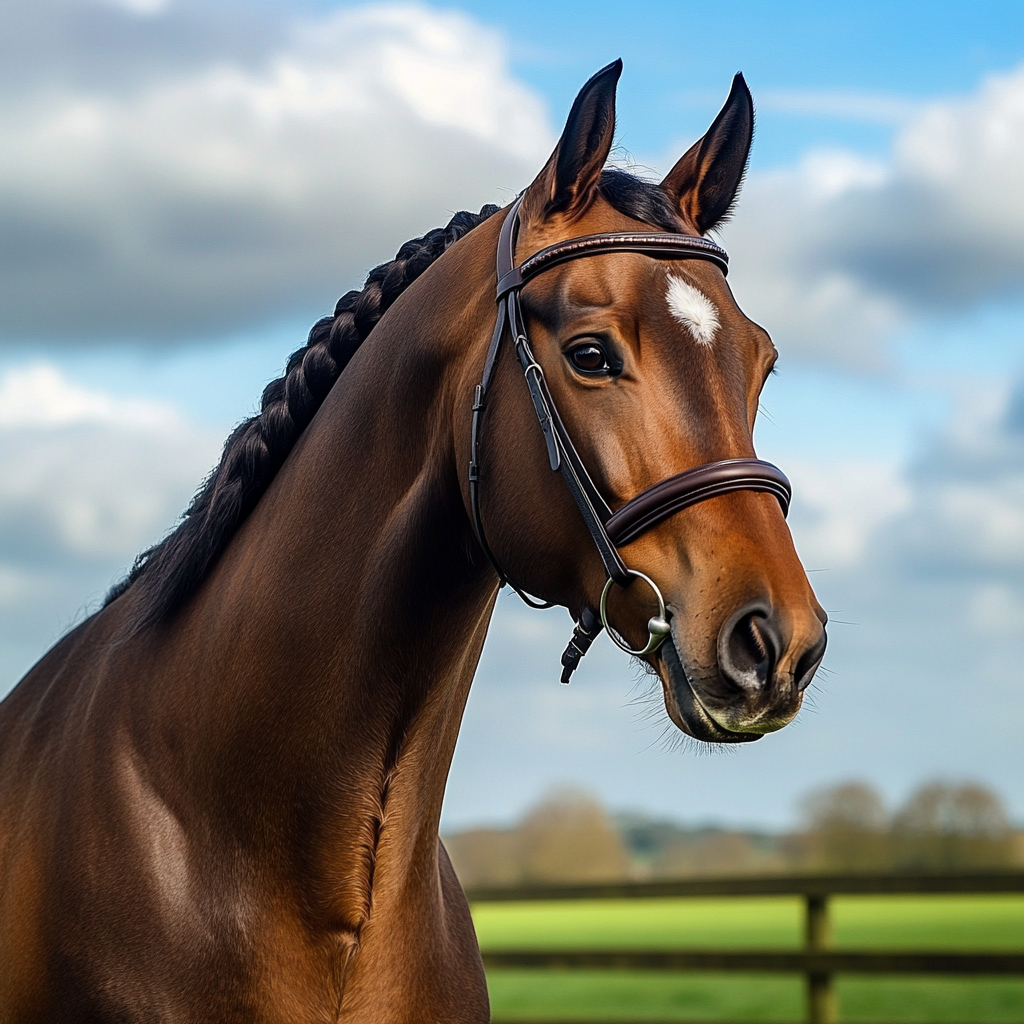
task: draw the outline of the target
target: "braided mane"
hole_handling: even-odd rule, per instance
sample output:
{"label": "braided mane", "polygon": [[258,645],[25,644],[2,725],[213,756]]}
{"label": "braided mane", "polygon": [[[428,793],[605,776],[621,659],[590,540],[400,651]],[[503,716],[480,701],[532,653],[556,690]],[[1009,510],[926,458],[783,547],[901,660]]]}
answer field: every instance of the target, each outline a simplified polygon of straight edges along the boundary
{"label": "braided mane", "polygon": [[[141,591],[138,610],[129,629],[132,634],[156,623],[175,611],[194,593],[243,520],[250,513],[351,358],[398,296],[456,241],[500,210],[496,205],[486,205],[476,214],[464,211],[454,215],[447,225],[403,244],[394,260],[372,269],[361,291],[351,290],[338,301],[333,316],[324,317],[313,326],[306,344],[289,357],[284,376],[271,382],[264,390],[259,414],[241,423],[226,440],[220,461],[198,491],[177,527],[164,539],[139,555],[126,578],[113,586],[106,596],[104,608],[131,588]],[[600,182],[601,193],[620,213],[671,230],[678,230],[678,219],[662,189],[620,170],[605,169]]]}
{"label": "braided mane", "polygon": [[165,539],[139,555],[126,578],[110,589],[104,607],[133,587],[144,590],[133,632],[164,619],[193,594],[240,524],[252,510],[351,358],[398,296],[455,242],[499,210],[498,206],[486,205],[478,213],[458,212],[447,225],[403,244],[395,259],[371,270],[361,291],[349,291],[338,300],[333,316],[324,317],[313,326],[306,344],[289,357],[284,376],[271,382],[263,392],[260,413],[242,422],[226,440],[220,461],[192,500],[179,525]]}

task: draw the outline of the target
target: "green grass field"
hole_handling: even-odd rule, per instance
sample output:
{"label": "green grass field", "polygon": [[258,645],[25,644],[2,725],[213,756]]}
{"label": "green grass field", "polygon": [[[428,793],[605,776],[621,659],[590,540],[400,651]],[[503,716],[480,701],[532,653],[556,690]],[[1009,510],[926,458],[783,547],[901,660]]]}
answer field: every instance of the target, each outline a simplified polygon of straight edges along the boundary
{"label": "green grass field", "polygon": [[[712,898],[607,901],[482,904],[473,909],[481,947],[550,949],[798,947],[802,942],[802,902],[795,898]],[[495,1021],[537,1020],[580,1021],[620,1020],[792,1022],[803,1018],[803,981],[796,976],[699,973],[494,970],[488,976]],[[837,948],[982,950],[1024,948],[1024,896],[837,897],[829,905]],[[1020,1024],[1024,1019],[1024,980],[992,978],[861,977],[839,977],[837,985],[840,1021],[930,1024]]]}

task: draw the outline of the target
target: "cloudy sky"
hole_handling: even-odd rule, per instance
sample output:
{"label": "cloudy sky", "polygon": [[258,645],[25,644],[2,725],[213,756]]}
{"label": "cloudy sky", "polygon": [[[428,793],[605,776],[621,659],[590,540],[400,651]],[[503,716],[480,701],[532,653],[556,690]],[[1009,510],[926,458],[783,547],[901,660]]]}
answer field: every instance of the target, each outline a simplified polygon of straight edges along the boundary
{"label": "cloudy sky", "polygon": [[320,314],[406,239],[445,222],[454,210],[510,200],[544,162],[578,86],[598,67],[622,55],[617,160],[663,173],[712,120],[736,70],[744,70],[760,112],[751,173],[735,220],[723,235],[740,304],[770,330],[783,356],[764,396],[758,450],[787,469],[797,487],[792,522],[798,546],[832,622],[829,653],[808,706],[794,725],[745,748],[715,752],[665,741],[663,714],[627,660],[602,640],[568,689],[557,685],[557,660],[568,634],[565,612],[533,613],[502,597],[468,711],[445,806],[448,826],[509,819],[554,783],[582,783],[611,803],[692,819],[784,825],[807,788],[853,777],[874,782],[895,802],[923,778],[975,779],[995,787],[1024,821],[1024,671],[1024,13],[1018,2],[926,3],[755,4],[633,3],[627,19],[617,3],[466,2],[460,6],[152,0],[4,0],[0,41],[0,693],[5,692],[62,632],[89,612],[142,546],[160,538],[215,459],[220,443]]}

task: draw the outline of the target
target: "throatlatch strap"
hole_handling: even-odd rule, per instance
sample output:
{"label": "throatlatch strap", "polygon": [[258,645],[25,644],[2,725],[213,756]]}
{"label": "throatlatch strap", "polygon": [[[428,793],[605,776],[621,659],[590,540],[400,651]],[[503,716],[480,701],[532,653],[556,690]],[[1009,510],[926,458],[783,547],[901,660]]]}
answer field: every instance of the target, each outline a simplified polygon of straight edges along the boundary
{"label": "throatlatch strap", "polygon": [[[497,318],[488,348],[480,383],[475,387],[472,409],[471,436],[471,457],[469,469],[469,486],[472,524],[479,543],[485,555],[498,577],[500,586],[509,585],[526,604],[536,609],[552,608],[554,603],[541,601],[530,596],[507,577],[487,541],[483,526],[480,505],[480,451],[483,414],[510,312],[507,300],[498,301]],[[518,211],[523,199],[521,195],[510,209],[502,225],[497,248],[497,264],[499,268],[514,263],[515,238],[518,225]]]}

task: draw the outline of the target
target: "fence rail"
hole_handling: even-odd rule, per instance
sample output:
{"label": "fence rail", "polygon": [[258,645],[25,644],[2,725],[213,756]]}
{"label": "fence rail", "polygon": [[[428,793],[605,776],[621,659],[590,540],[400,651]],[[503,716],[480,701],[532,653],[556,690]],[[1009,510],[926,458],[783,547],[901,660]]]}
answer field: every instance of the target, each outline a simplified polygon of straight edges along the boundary
{"label": "fence rail", "polygon": [[546,968],[692,970],[799,973],[806,977],[808,1024],[834,1024],[836,1012],[833,978],[838,973],[1024,975],[1024,952],[833,950],[827,900],[838,895],[955,894],[991,894],[1024,893],[1024,871],[982,873],[803,875],[689,879],[551,886],[477,887],[466,890],[471,903],[491,902],[699,897],[799,896],[805,900],[805,941],[803,949],[705,950],[491,950],[483,952],[485,967]]}
{"label": "fence rail", "polygon": [[837,951],[824,952],[745,950],[712,951],[695,949],[680,951],[639,951],[527,952],[515,950],[491,950],[483,954],[485,966],[522,969],[531,967],[686,970],[724,970],[757,972],[810,973],[993,974],[1024,974],[1024,954],[1004,953]]}
{"label": "fence rail", "polygon": [[470,887],[466,890],[471,903],[549,900],[576,900],[719,896],[811,896],[915,894],[983,894],[1024,893],[1024,871],[905,874],[856,874],[828,875],[822,874],[710,877],[632,882],[560,885],[533,885]]}

